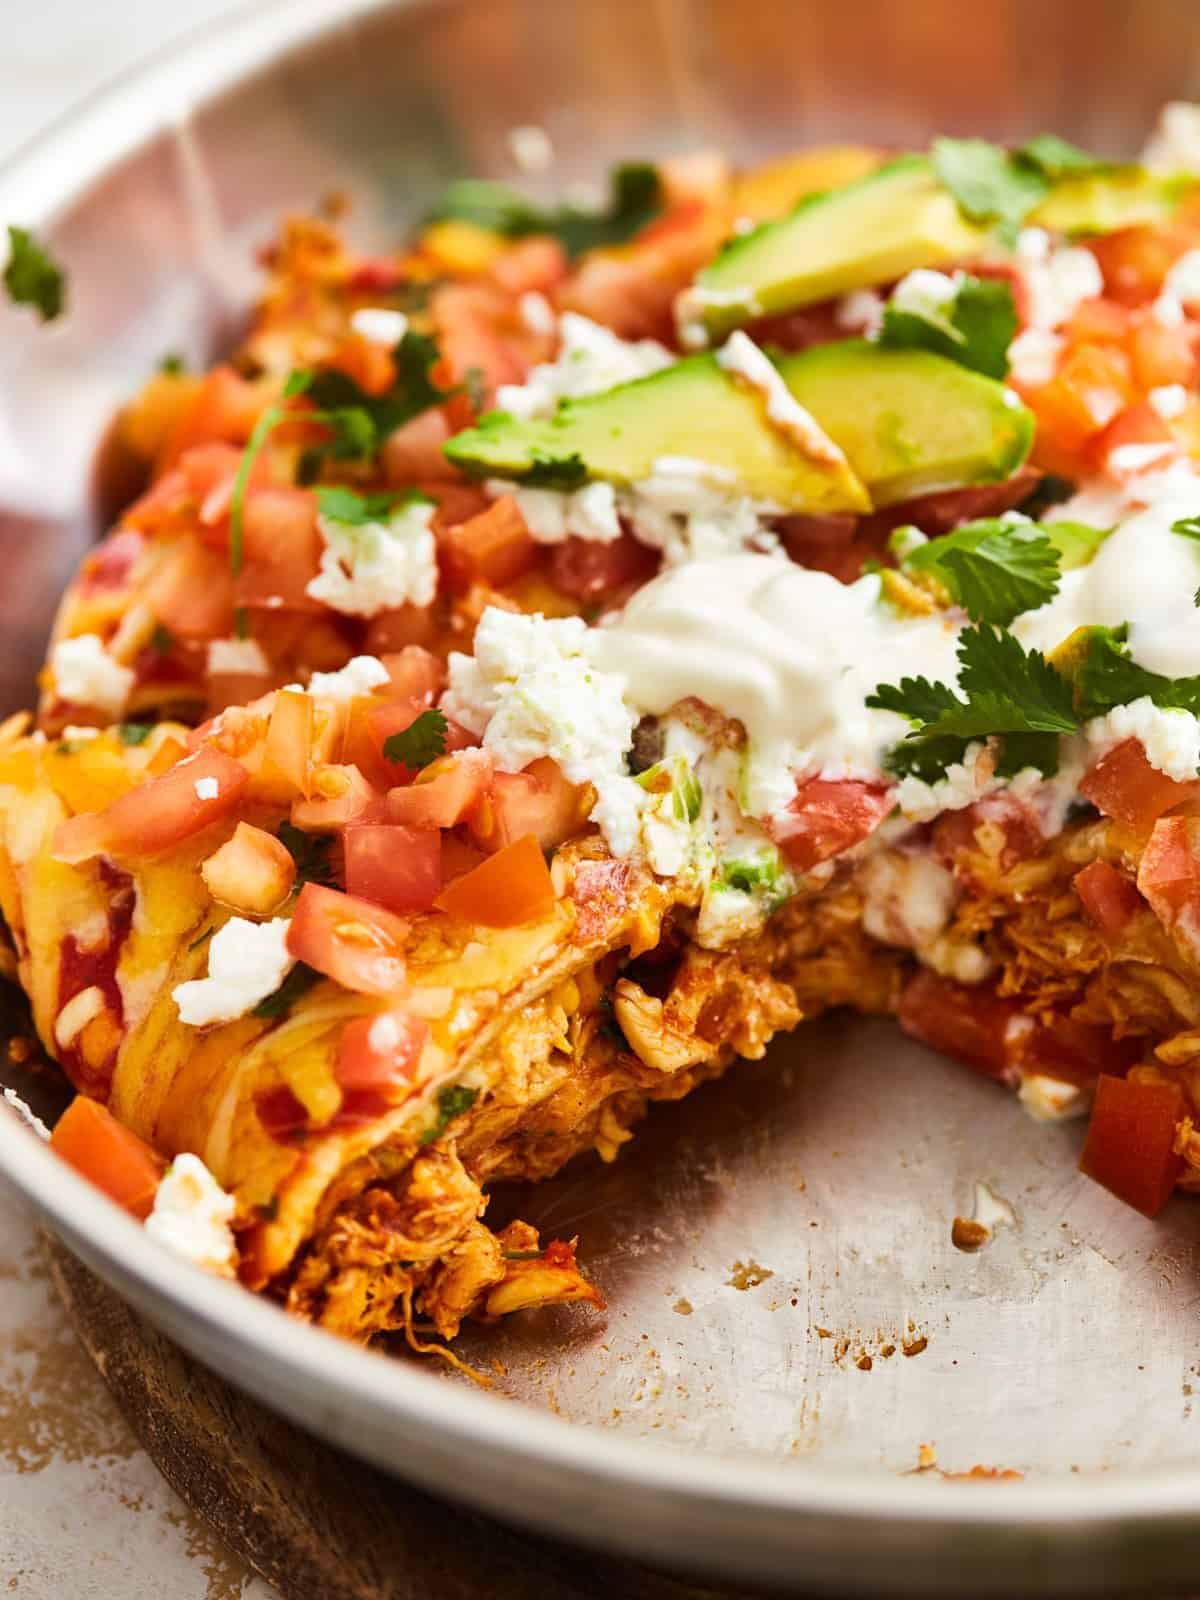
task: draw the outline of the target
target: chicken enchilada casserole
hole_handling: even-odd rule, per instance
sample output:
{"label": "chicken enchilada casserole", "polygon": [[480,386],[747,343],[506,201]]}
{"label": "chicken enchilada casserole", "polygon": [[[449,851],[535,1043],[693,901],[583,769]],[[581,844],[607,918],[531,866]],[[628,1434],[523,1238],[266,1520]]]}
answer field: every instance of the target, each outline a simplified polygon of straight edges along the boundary
{"label": "chicken enchilada casserole", "polygon": [[[239,348],[205,374],[168,358],[116,422],[117,449],[141,491],[82,563],[57,615],[36,709],[0,727],[0,892],[7,966],[27,992],[39,1038],[78,1090],[50,1144],[173,1249],[355,1340],[400,1328],[416,1348],[445,1350],[463,1323],[562,1300],[603,1307],[580,1240],[487,1223],[490,1185],[545,1178],[585,1151],[613,1160],[653,1101],[676,1099],[831,1007],[894,1015],[904,1030],[1016,1092],[1034,1120],[1088,1117],[1083,1170],[1149,1216],[1200,1176],[1200,108],[1172,105],[1139,163],[1112,163],[1045,133],[1015,148],[944,138],[922,153],[848,146],[803,152],[742,173],[712,153],[617,169],[607,195],[548,208],[491,181],[454,184],[412,244],[383,255],[355,251],[328,217],[293,219],[265,255],[266,287]],[[62,274],[37,240],[12,228],[8,292],[46,318],[63,309]]]}

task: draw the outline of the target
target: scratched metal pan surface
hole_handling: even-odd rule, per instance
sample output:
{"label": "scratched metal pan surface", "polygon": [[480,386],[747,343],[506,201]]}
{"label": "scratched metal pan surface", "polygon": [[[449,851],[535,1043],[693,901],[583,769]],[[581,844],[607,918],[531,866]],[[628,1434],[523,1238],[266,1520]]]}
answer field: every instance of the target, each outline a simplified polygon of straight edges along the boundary
{"label": "scratched metal pan surface", "polygon": [[[1200,1524],[1200,1204],[1174,1203],[1151,1225],[1075,1175],[1079,1128],[1036,1126],[1002,1093],[872,1022],[817,1024],[679,1106],[661,1108],[613,1168],[586,1161],[521,1202],[525,1216],[578,1238],[611,1306],[604,1320],[565,1310],[536,1314],[464,1341],[464,1354],[498,1373],[492,1395],[409,1362],[349,1348],[166,1256],[50,1157],[12,1117],[0,1114],[0,1169],[94,1269],[203,1361],[323,1436],[397,1473],[508,1519],[702,1573],[814,1592],[1049,1594],[1193,1583]],[[255,287],[248,256],[278,215],[337,186],[356,195],[355,228],[377,238],[417,216],[446,179],[466,172],[511,176],[505,132],[521,122],[546,126],[561,157],[554,181],[597,175],[610,160],[708,141],[744,158],[830,138],[919,143],[936,130],[1013,137],[1049,128],[1113,153],[1136,147],[1163,99],[1200,92],[1200,11],[1191,0],[988,0],[821,0],[504,0],[382,5],[363,0],[289,0],[239,13],[91,102],[0,172],[0,218],[45,230],[71,270],[72,314],[50,331],[0,312],[0,710],[28,702],[55,598],[101,518],[97,449],[110,411],[168,347],[203,360],[228,340]],[[971,1255],[952,1246],[951,1223],[983,1204],[1000,1217],[991,1244]],[[962,1484],[914,1467],[932,1458],[949,1474],[980,1464],[1023,1472],[1021,1480]],[[18,1084],[54,1110],[52,1079]]]}

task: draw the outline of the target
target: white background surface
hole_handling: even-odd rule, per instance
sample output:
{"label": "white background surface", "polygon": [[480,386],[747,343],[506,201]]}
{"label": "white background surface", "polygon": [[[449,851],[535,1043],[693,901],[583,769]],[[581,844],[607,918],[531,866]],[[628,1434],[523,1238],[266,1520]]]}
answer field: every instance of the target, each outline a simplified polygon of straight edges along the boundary
{"label": "white background surface", "polygon": [[[31,1600],[272,1600],[272,1590],[246,1572],[172,1493],[133,1438],[69,1328],[43,1274],[30,1221],[0,1188],[0,1592]],[[3,49],[0,53],[0,161],[46,124],[120,71],[189,31],[235,9],[228,0],[2,0]]]}

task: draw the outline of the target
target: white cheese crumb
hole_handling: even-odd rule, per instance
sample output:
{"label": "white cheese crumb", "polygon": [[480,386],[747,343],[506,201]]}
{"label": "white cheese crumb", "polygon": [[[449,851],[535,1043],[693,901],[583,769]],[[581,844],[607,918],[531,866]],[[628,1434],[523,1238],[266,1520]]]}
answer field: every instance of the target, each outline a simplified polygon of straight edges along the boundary
{"label": "white cheese crumb", "polygon": [[350,318],[351,329],[363,337],[391,348],[398,344],[404,336],[408,327],[408,319],[405,314],[395,309],[366,307],[355,311]]}
{"label": "white cheese crumb", "polygon": [[54,1027],[55,1042],[62,1049],[68,1049],[85,1027],[105,1009],[105,999],[103,991],[97,985],[91,985],[77,993],[62,1006],[55,1020]]}
{"label": "white cheese crumb", "polygon": [[51,662],[58,698],[73,704],[89,706],[113,716],[119,715],[124,708],[135,680],[133,670],[118,663],[107,653],[99,636],[90,632],[58,642],[54,649]]}
{"label": "white cheese crumb", "polygon": [[553,145],[545,129],[538,125],[527,124],[513,127],[508,133],[508,144],[514,162],[523,173],[540,173],[549,170],[554,160]]}
{"label": "white cheese crumb", "polygon": [[1156,706],[1148,695],[1128,704],[1116,707],[1104,716],[1088,723],[1085,730],[1091,750],[1101,754],[1132,737],[1141,743],[1150,765],[1176,781],[1191,781],[1200,776],[1200,723],[1194,715],[1182,709],[1166,709]]}
{"label": "white cheese crumb", "polygon": [[1049,330],[1057,329],[1066,324],[1083,301],[1104,295],[1104,284],[1098,261],[1093,253],[1081,247],[1052,248],[1041,260],[1024,262],[1024,280],[1029,298],[1029,323],[1034,327]]}
{"label": "white cheese crumb", "polygon": [[210,641],[207,652],[207,670],[209,675],[220,674],[255,675],[269,676],[271,670],[269,662],[257,641],[253,639],[223,638]]}
{"label": "white cheese crumb", "polygon": [[896,310],[916,316],[947,332],[953,338],[959,337],[949,320],[947,313],[958,293],[959,283],[956,278],[939,271],[919,268],[910,272],[898,282],[891,296],[890,303]]}
{"label": "white cheese crumb", "polygon": [[378,658],[363,655],[352,658],[343,668],[331,673],[314,672],[309,679],[308,692],[315,696],[345,702],[357,696],[370,694],[374,689],[389,681],[388,670]]}
{"label": "white cheese crumb", "polygon": [[653,340],[625,341],[605,327],[573,312],[566,312],[559,321],[561,347],[554,361],[533,367],[522,385],[501,385],[497,392],[496,407],[524,420],[551,417],[561,399],[598,393],[620,384],[650,375],[674,364],[675,357],[664,346]]}
{"label": "white cheese crumb", "polygon": [[234,1277],[237,1263],[237,1248],[231,1224],[235,1213],[235,1199],[219,1185],[205,1164],[196,1155],[187,1153],[177,1156],[159,1183],[153,1207],[144,1225],[146,1233],[179,1256],[204,1269],[224,1277]]}
{"label": "white cheese crumb", "polygon": [[1200,105],[1174,100],[1163,107],[1157,125],[1142,154],[1142,163],[1153,171],[1167,173],[1182,171],[1200,173]]}
{"label": "white cheese crumb", "polygon": [[653,462],[651,476],[618,495],[618,504],[639,541],[662,551],[667,565],[737,553],[748,548],[771,554],[780,549],[776,534],[764,525],[764,517],[777,513],[777,509],[737,494],[733,474],[722,468],[686,457],[660,457]]}
{"label": "white cheese crumb", "polygon": [[765,401],[767,418],[791,443],[812,460],[836,466],[847,465],[844,453],[820,426],[814,417],[797,401],[768,357],[744,332],[737,330],[716,355],[716,363],[759,393]]}
{"label": "white cheese crumb", "polygon": [[873,337],[879,333],[882,324],[885,301],[877,291],[869,289],[859,289],[844,296],[835,304],[834,321],[839,328],[860,332],[867,337]]}
{"label": "white cheese crumb", "polygon": [[1164,282],[1164,293],[1174,298],[1185,307],[1200,305],[1200,249],[1194,249],[1187,252],[1170,267]]}
{"label": "white cheese crumb", "polygon": [[625,754],[630,747],[637,715],[624,700],[622,679],[593,665],[591,631],[579,618],[551,619],[488,608],[477,626],[474,657],[451,653],[448,663],[449,687],[441,703],[447,714],[477,734],[501,771],[516,772],[540,757],[552,757],[572,783],[592,782],[599,796],[591,818],[601,826],[615,855],[629,855],[637,844],[637,823],[645,792],[625,773]]}
{"label": "white cheese crumb", "polygon": [[1166,420],[1171,420],[1181,415],[1187,408],[1189,397],[1187,387],[1179,383],[1156,387],[1150,391],[1147,398],[1157,415]]}
{"label": "white cheese crumb", "polygon": [[182,1021],[190,1026],[203,1027],[237,1019],[276,991],[295,963],[286,945],[289,918],[276,918],[262,924],[234,916],[211,939],[208,949],[208,976],[177,985],[172,992]]}
{"label": "white cheese crumb", "polygon": [[219,783],[216,777],[206,776],[193,780],[193,787],[197,798],[203,801],[213,800],[219,797]]}
{"label": "white cheese crumb", "polygon": [[1109,470],[1116,473],[1139,472],[1158,461],[1175,454],[1175,447],[1173,443],[1163,441],[1154,443],[1136,443],[1119,446],[1109,451],[1106,457],[1106,464]]}
{"label": "white cheese crumb", "polygon": [[1078,1118],[1089,1113],[1093,1097],[1091,1089],[1042,1074],[1021,1072],[1018,1099],[1021,1105],[1034,1120],[1042,1122],[1054,1122]]}
{"label": "white cheese crumb", "polygon": [[4,1100],[35,1134],[43,1140],[50,1140],[50,1130],[42,1120],[22,1098],[13,1089],[5,1087],[3,1091]]}
{"label": "white cheese crumb", "polygon": [[616,492],[611,484],[596,481],[570,493],[547,489],[525,488],[498,480],[487,482],[487,491],[495,496],[509,494],[513,497],[533,539],[542,544],[559,544],[571,535],[591,542],[608,543],[619,538],[622,530],[617,507]]}
{"label": "white cheese crumb", "polygon": [[948,764],[943,778],[931,785],[912,775],[903,778],[896,787],[895,800],[902,814],[913,822],[931,821],[944,811],[963,809],[992,792],[1000,786],[993,774],[993,764],[983,742],[973,742],[967,746],[962,763]]}
{"label": "white cheese crumb", "polygon": [[424,607],[432,602],[437,588],[436,540],[431,525],[435,507],[423,497],[400,504],[385,521],[349,524],[321,514],[317,523],[324,541],[319,574],[307,584],[306,593],[342,614],[368,617],[409,603]]}
{"label": "white cheese crumb", "polygon": [[526,330],[532,334],[547,336],[554,333],[558,324],[557,315],[544,294],[531,290],[523,293],[518,300],[518,313]]}
{"label": "white cheese crumb", "polygon": [[1008,356],[1011,375],[1016,382],[1028,387],[1037,387],[1047,383],[1054,377],[1065,342],[1063,336],[1046,329],[1029,327],[1015,337],[1009,347]]}

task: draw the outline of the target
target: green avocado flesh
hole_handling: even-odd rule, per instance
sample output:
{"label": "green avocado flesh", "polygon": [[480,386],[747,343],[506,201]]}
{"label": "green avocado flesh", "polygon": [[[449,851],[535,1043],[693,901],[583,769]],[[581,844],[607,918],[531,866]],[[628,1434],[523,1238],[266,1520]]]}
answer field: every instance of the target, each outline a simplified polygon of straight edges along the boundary
{"label": "green avocado flesh", "polygon": [[1061,181],[1030,215],[1029,223],[1071,236],[1093,235],[1144,224],[1158,223],[1170,216],[1184,194],[1197,186],[1194,177],[1154,174],[1132,165]]}
{"label": "green avocado flesh", "polygon": [[499,412],[448,442],[447,457],[470,474],[518,479],[551,463],[577,458],[587,476],[626,485],[648,477],[660,456],[683,456],[726,469],[735,477],[737,490],[788,510],[815,513],[867,510],[935,491],[1006,479],[1022,464],[1032,443],[1034,419],[1002,385],[935,354],[917,349],[893,349],[854,339],[777,357],[777,367],[792,393],[848,457],[850,471],[807,458],[767,421],[762,400],[733,381],[709,354],[692,356],[657,374],[583,399],[564,402],[554,419],[524,422]]}
{"label": "green avocado flesh", "polygon": [[788,511],[823,513],[865,511],[870,504],[866,489],[845,463],[824,462],[805,455],[767,418],[762,398],[734,381],[709,353],[688,357],[658,373],[591,396],[563,401],[551,419],[524,421],[498,411],[450,441],[444,451],[453,463],[474,475],[554,481],[553,464],[579,461],[586,476],[625,486],[650,477],[657,459],[686,456],[728,473],[738,492]]}
{"label": "green avocado flesh", "polygon": [[924,156],[903,157],[854,183],[805,200],[792,214],[729,241],[697,279],[695,313],[711,340],[755,318],[793,310],[859,289],[894,281],[917,267],[936,268],[977,255],[988,234],[965,220]]}
{"label": "green avocado flesh", "polygon": [[1034,418],[1003,385],[938,355],[918,349],[889,348],[854,339],[776,358],[779,370],[792,393],[842,449],[878,508],[936,491],[1004,480],[1022,465],[1033,443]]}

